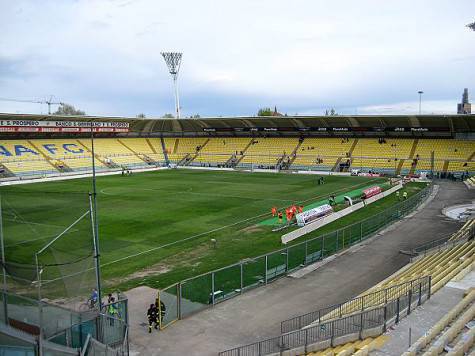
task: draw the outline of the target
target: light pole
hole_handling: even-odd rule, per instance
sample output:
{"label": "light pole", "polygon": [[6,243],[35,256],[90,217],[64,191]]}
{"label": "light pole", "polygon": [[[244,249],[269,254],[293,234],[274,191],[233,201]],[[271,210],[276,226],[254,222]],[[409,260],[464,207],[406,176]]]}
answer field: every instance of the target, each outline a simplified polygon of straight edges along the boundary
{"label": "light pole", "polygon": [[422,98],[422,94],[425,93],[421,90],[418,91],[419,97],[419,115],[421,115],[421,108]]}
{"label": "light pole", "polygon": [[174,84],[175,98],[176,119],[180,119],[180,107],[178,89],[178,85],[177,81],[182,57],[182,53],[176,52],[161,52],[162,55],[167,65],[169,72],[172,76]]}

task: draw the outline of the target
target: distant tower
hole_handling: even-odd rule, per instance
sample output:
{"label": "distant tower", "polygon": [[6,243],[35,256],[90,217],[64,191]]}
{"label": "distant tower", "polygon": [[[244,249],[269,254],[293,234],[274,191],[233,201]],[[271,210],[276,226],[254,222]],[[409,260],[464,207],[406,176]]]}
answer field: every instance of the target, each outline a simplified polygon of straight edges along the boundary
{"label": "distant tower", "polygon": [[463,94],[462,98],[462,102],[457,105],[457,114],[471,114],[471,104],[469,103],[468,92],[468,88],[465,88]]}

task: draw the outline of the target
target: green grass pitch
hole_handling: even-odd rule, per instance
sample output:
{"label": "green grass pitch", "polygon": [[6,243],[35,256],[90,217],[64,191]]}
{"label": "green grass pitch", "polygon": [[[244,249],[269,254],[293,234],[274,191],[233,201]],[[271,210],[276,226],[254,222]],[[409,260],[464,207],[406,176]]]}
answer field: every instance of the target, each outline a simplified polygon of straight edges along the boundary
{"label": "green grass pitch", "polygon": [[[261,224],[269,218],[271,206],[282,208],[295,203],[311,204],[326,199],[332,194],[339,195],[348,191],[386,182],[384,178],[325,176],[325,185],[317,185],[317,175],[255,173],[177,169],[135,174],[128,176],[106,176],[97,178],[99,227],[102,273],[108,287],[128,288],[140,284],[163,287],[177,281],[281,248],[280,237],[284,232],[272,232],[272,224]],[[47,243],[88,209],[88,193],[91,189],[91,178],[22,185],[0,188],[5,221],[4,230],[8,258],[26,262],[31,261],[31,252]],[[313,233],[310,238],[360,220],[396,202],[393,197],[388,197],[356,213],[352,214]],[[90,221],[86,219],[68,232],[67,240],[73,252],[75,237],[90,233],[88,225]],[[419,184],[407,187],[411,195],[420,188]],[[214,249],[211,239],[217,239],[217,245]]]}

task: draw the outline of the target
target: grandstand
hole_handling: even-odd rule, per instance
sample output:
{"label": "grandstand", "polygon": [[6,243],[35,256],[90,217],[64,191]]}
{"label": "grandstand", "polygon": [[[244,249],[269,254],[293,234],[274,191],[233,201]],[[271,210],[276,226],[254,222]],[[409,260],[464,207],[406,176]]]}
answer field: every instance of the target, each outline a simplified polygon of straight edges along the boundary
{"label": "grandstand", "polygon": [[[426,255],[405,267],[390,277],[366,291],[361,296],[372,295],[377,292],[423,276],[431,275],[431,294],[436,293],[452,279],[459,274],[471,270],[475,261],[475,242],[466,238],[474,235],[473,224],[475,220],[470,220],[462,228],[450,237],[450,241],[457,243],[452,245],[447,245],[441,250],[439,246],[429,251],[425,251]],[[463,326],[475,317],[475,290],[471,290],[467,295],[447,316],[438,323],[422,338],[415,343],[404,356],[414,356],[419,354],[430,355],[438,355],[450,341],[456,340],[456,349],[464,349],[473,343],[473,330],[468,331],[466,336],[462,335]],[[372,337],[316,352],[311,352],[307,355],[367,355],[373,350],[380,348],[384,341],[380,338]],[[342,306],[343,316],[356,313],[362,308],[350,301]],[[400,288],[395,288],[392,298],[400,296],[404,291]],[[377,307],[383,303],[374,297],[372,307]],[[325,319],[333,319],[342,315],[337,315],[333,312],[327,315]],[[366,303],[371,304],[371,298]],[[450,323],[451,327],[446,330]]]}
{"label": "grandstand", "polygon": [[[469,220],[456,232],[436,245],[430,243],[417,248],[418,254],[414,261],[358,296],[346,302],[293,318],[282,322],[282,336],[222,352],[221,356],[265,354],[275,354],[281,347],[281,354],[288,355],[332,356],[367,355],[383,346],[387,338],[386,333],[391,325],[397,324],[415,308],[429,299],[455,277],[461,278],[473,269],[475,262],[474,220]],[[438,355],[449,342],[455,345],[453,349],[468,350],[474,342],[473,329],[464,332],[464,325],[475,317],[475,292],[473,289],[455,308],[420,340],[414,344],[405,356],[414,356],[418,354],[431,355]],[[425,288],[428,294],[424,296]]]}
{"label": "grandstand", "polygon": [[[439,175],[455,174],[472,175],[475,171],[474,119],[469,115],[445,116],[428,115],[422,116],[368,116],[249,118],[215,118],[184,120],[163,119],[143,120],[129,118],[79,117],[54,117],[57,133],[49,127],[39,131],[37,126],[51,123],[52,116],[0,114],[0,118],[14,126],[3,128],[0,139],[0,162],[3,176],[17,177],[74,172],[80,172],[90,169],[92,147],[86,121],[93,120],[105,126],[96,130],[95,151],[97,169],[102,170],[127,169],[162,166],[172,163],[185,166],[222,166],[238,168],[269,168],[282,170],[295,169],[338,172],[356,169],[360,171],[393,174],[415,174],[432,170]],[[76,120],[77,128],[71,128],[71,120]],[[28,128],[28,123],[34,123],[35,127]],[[15,127],[15,122],[21,123],[21,127]],[[63,127],[68,126],[67,132]]]}

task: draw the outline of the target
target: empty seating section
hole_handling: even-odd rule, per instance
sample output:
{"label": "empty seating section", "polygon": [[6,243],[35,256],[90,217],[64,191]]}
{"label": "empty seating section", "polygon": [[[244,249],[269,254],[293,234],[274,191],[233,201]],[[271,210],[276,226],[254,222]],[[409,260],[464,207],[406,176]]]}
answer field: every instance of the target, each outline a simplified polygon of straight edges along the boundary
{"label": "empty seating section", "polygon": [[[425,276],[431,275],[431,294],[435,293],[449,281],[460,273],[470,270],[475,262],[475,241],[469,240],[442,250],[435,249],[432,253],[420,258],[360,295],[368,295],[392,287],[391,293],[386,297],[392,300],[407,291],[397,290],[402,283],[412,281]],[[424,355],[438,355],[449,342],[458,350],[466,350],[471,347],[475,339],[475,328],[464,333],[463,330],[466,323],[475,318],[475,289],[472,288],[464,299],[445,317],[412,346],[404,355],[414,356],[425,351]],[[308,355],[367,355],[370,351],[381,347],[386,336],[381,336],[375,339],[370,338],[307,354]],[[357,313],[362,309],[360,304],[349,301],[335,312],[330,312],[320,320],[330,320]],[[471,220],[464,225],[460,231],[472,228],[475,220]],[[374,307],[379,306],[383,303],[380,298],[375,298]],[[371,300],[365,299],[365,305],[371,305]],[[451,236],[455,238],[459,235],[455,233]],[[450,328],[446,328],[450,324]]]}
{"label": "empty seating section", "polygon": [[[371,295],[363,299],[366,306],[380,306],[385,298],[381,298],[376,292],[391,288],[387,296],[388,299],[394,299],[401,295],[406,293],[408,287],[404,283],[416,280],[419,278],[430,275],[431,277],[431,292],[434,293],[444,285],[452,278],[461,271],[471,265],[475,260],[475,241],[468,241],[446,249],[423,257],[399,272],[369,289],[360,296]],[[350,301],[341,306],[341,308],[322,317],[321,320],[329,320],[361,311],[361,303],[357,303]]]}
{"label": "empty seating section", "polygon": [[[436,171],[443,171],[444,163],[445,161],[449,161],[449,171],[457,171],[459,172],[469,170],[473,171],[475,167],[472,155],[475,153],[475,142],[473,141],[438,139],[428,139],[426,140],[419,140],[413,158],[418,160],[417,165],[417,170],[430,170],[431,166],[431,152],[434,151],[434,167]],[[472,157],[472,161],[468,160]]]}
{"label": "empty seating section", "polygon": [[285,156],[291,155],[298,144],[298,138],[254,138],[252,143],[246,151],[241,163],[247,165],[257,165],[274,166]]}
{"label": "empty seating section", "polygon": [[438,290],[457,274],[465,268],[471,265],[475,259],[475,241],[471,240],[460,244],[448,249],[435,252],[416,261],[407,268],[402,270],[387,281],[386,280],[369,290],[371,291],[377,288],[386,288],[392,285],[411,280],[426,275],[431,275],[432,279],[432,286],[431,290],[433,294]]}
{"label": "empty seating section", "polygon": [[386,336],[380,336],[376,338],[369,337],[362,340],[351,342],[341,345],[335,347],[331,347],[320,351],[307,353],[308,356],[337,356],[360,355],[367,355],[371,351],[380,348],[386,341],[388,337]]}
{"label": "empty seating section", "polygon": [[[60,167],[62,163],[67,167],[73,170],[86,170],[91,168],[91,154],[75,140],[69,139],[51,139],[49,140],[32,140],[37,150],[45,155],[58,162]],[[96,159],[96,167],[100,169],[108,168],[103,163]]]}
{"label": "empty seating section", "polygon": [[407,160],[410,156],[411,151],[414,141],[413,139],[394,139],[386,138],[383,140],[375,138],[373,139],[368,139],[364,138],[359,140],[353,152],[352,166],[357,168],[361,167],[366,168],[373,169],[378,171],[391,170],[397,169],[398,164],[401,159]]}
{"label": "empty seating section", "polygon": [[303,141],[297,153],[297,156],[293,164],[297,166],[310,166],[322,169],[332,169],[339,158],[348,159],[351,148],[354,142],[354,139],[333,138],[308,138]]}
{"label": "empty seating section", "polygon": [[134,138],[124,138],[119,140],[125,145],[133,152],[140,156],[143,160],[157,162],[161,163],[165,162],[163,151],[160,139],[156,139]]}
{"label": "empty seating section", "polygon": [[164,138],[165,148],[167,152],[170,161],[174,162],[178,162],[187,157],[194,157],[201,148],[206,142],[208,138]]}
{"label": "empty seating section", "polygon": [[475,328],[468,328],[468,331],[464,331],[466,324],[475,319],[475,289],[471,289],[463,299],[409,348],[402,356],[415,356],[421,354],[430,356],[434,356],[445,353],[444,351],[449,351],[448,354],[453,355],[462,355],[470,349],[474,341],[475,332]]}
{"label": "empty seating section", "polygon": [[475,219],[471,219],[471,220],[466,221],[462,228],[452,235],[449,240],[450,241],[452,242],[464,239],[470,231],[470,230],[474,231],[475,229]]}
{"label": "empty seating section", "polygon": [[27,140],[4,140],[0,141],[1,149],[1,159],[0,163],[10,171],[16,175],[23,175],[33,171],[39,174],[57,171],[53,163],[49,163],[41,153],[36,150]]}
{"label": "empty seating section", "polygon": [[[208,163],[215,165],[228,163],[242,166],[259,165],[270,167],[277,166],[295,168],[309,168],[321,170],[331,170],[338,167],[337,163],[351,163],[351,168],[360,168],[364,170],[391,171],[399,168],[403,174],[413,171],[431,170],[431,152],[435,150],[435,170],[441,172],[475,172],[475,141],[439,139],[400,139],[388,138],[384,139],[372,138],[306,138],[300,143],[298,138],[272,137],[211,137],[168,137],[162,139],[170,162],[199,165]],[[61,139],[0,140],[0,163],[14,175],[42,174],[50,172],[91,169],[91,143],[89,138],[72,139]],[[96,165],[100,169],[104,169],[122,166],[129,167],[137,167],[165,163],[165,156],[161,138],[95,138]],[[467,181],[468,186],[472,181]]]}
{"label": "empty seating section", "polygon": [[227,162],[231,157],[235,157],[237,159],[241,158],[243,152],[251,140],[248,138],[211,138],[206,144],[200,151],[198,157],[196,157],[194,161],[201,162],[222,164]]}
{"label": "empty seating section", "polygon": [[[120,166],[144,166],[145,164],[144,160],[139,157],[133,152],[122,144],[116,139],[99,139],[95,139],[94,144],[95,153],[107,164],[111,163]],[[90,151],[91,151],[91,140],[78,140],[79,143]]]}

